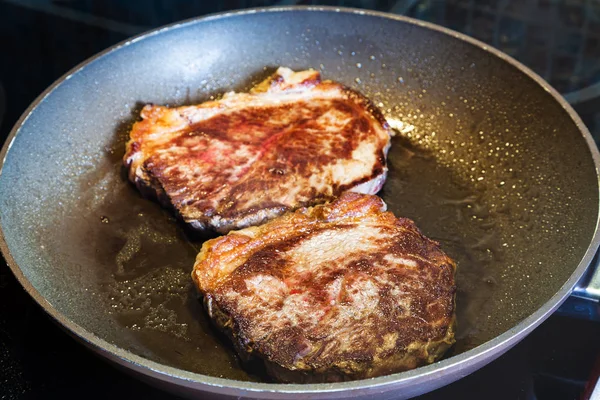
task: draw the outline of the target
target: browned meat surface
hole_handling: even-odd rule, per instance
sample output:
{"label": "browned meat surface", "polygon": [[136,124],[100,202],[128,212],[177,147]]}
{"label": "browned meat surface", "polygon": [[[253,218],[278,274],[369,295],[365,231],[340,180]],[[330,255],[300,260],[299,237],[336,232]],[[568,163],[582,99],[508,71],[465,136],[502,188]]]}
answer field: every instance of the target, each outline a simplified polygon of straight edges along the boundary
{"label": "browned meat surface", "polygon": [[146,194],[156,195],[163,204],[172,206],[185,222],[198,229],[211,229],[222,232],[258,224],[295,208],[318,204],[333,199],[346,190],[375,194],[381,189],[387,173],[386,156],[390,143],[390,131],[381,113],[359,94],[337,83],[321,80],[318,71],[295,72],[281,67],[273,76],[255,87],[248,93],[226,93],[222,99],[191,106],[172,108],[147,104],[141,112],[142,119],[133,126],[123,161],[129,170],[129,178]]}
{"label": "browned meat surface", "polygon": [[227,235],[205,242],[197,258],[192,276],[203,296],[205,306],[214,322],[230,337],[242,359],[263,360],[269,374],[278,380],[289,382],[322,382],[365,378],[402,371],[436,361],[454,341],[455,264],[434,242],[423,236],[412,221],[386,212],[384,202],[376,196],[346,192],[334,202],[288,213],[261,226],[231,232]]}

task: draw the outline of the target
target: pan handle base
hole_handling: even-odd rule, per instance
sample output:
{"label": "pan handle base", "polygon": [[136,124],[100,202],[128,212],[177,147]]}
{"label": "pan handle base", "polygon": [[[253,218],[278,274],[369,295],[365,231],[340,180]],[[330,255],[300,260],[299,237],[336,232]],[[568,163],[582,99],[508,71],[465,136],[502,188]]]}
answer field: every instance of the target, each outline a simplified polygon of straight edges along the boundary
{"label": "pan handle base", "polygon": [[600,251],[596,253],[596,254],[586,272],[573,290],[572,296],[583,299],[600,302]]}

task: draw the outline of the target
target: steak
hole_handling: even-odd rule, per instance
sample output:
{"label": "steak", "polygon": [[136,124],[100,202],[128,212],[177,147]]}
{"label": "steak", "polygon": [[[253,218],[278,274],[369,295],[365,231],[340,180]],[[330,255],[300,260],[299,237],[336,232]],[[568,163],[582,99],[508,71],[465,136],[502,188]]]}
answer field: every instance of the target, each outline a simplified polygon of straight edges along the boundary
{"label": "steak", "polygon": [[411,220],[385,212],[385,203],[377,196],[346,192],[333,202],[287,213],[261,226],[248,228],[205,242],[196,260],[192,277],[202,295],[205,308],[215,324],[228,335],[241,359],[262,361],[271,377],[284,382],[330,382],[366,378],[407,370],[435,361],[454,343],[455,299],[455,263],[440,249],[438,244],[424,236]]}
{"label": "steak", "polygon": [[131,131],[124,158],[130,180],[146,195],[157,197],[163,205],[172,207],[184,221],[199,230],[211,229],[225,234],[230,230],[260,224],[289,210],[330,201],[346,190],[374,194],[380,190],[386,178],[386,157],[390,142],[391,131],[381,113],[361,94],[332,81],[321,81],[319,72],[310,70],[298,72],[280,67],[276,73],[246,93],[227,93],[221,99],[196,105],[172,108],[147,104],[141,112],[141,121],[135,123]]}

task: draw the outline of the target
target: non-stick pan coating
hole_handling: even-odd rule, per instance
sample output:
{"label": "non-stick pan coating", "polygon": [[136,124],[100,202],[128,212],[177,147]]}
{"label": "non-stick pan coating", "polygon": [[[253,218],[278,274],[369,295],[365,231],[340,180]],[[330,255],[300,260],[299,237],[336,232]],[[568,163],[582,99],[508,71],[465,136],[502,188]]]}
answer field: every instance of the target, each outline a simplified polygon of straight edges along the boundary
{"label": "non-stick pan coating", "polygon": [[595,231],[598,212],[598,179],[588,140],[561,104],[523,71],[474,44],[408,21],[390,19],[377,15],[329,11],[298,10],[245,13],[194,21],[149,35],[108,52],[71,75],[45,97],[24,120],[8,151],[0,178],[0,215],[3,235],[16,273],[63,318],[79,326],[77,333],[92,342],[98,338],[134,354],[164,365],[215,377],[264,381],[261,371],[241,369],[230,346],[211,328],[188,278],[202,239],[184,230],[182,225],[156,204],[141,198],[122,172],[121,159],[128,130],[144,103],[178,105],[195,103],[230,90],[243,90],[281,65],[296,69],[319,68],[324,78],[343,82],[370,97],[399,131],[389,155],[390,174],[381,195],[395,215],[413,218],[425,234],[441,242],[443,248],[458,261],[458,342],[449,356],[469,350],[507,331],[545,304],[567,281],[586,253]]}

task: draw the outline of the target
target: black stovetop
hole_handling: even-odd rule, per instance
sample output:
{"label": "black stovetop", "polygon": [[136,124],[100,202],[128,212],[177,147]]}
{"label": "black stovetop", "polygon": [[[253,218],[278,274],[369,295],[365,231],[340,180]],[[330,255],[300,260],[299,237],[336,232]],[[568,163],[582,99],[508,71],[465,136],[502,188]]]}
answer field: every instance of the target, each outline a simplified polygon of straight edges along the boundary
{"label": "black stovetop", "polygon": [[[290,1],[230,1],[208,2],[185,0],[60,0],[0,0],[0,142],[4,141],[13,125],[32,100],[58,77],[78,63],[101,50],[136,33],[177,20],[229,9],[285,3],[344,5],[394,11],[445,25],[487,41],[528,64],[560,90],[576,100],[580,89],[592,86],[600,79],[600,26],[585,8],[590,2],[524,1],[456,1],[376,0],[324,2]],[[0,399],[93,398],[116,398],[175,399],[171,395],[140,382],[97,357],[65,333],[34,302],[19,285],[4,261],[0,258]],[[426,399],[581,399],[586,384],[600,367],[600,310],[597,305],[571,299],[523,341],[499,359],[466,378],[422,397]],[[585,106],[578,110],[594,134],[599,132],[600,118],[595,112],[600,109],[587,100]],[[561,24],[552,23],[551,18],[560,19]],[[537,7],[540,13],[532,13],[531,7]]]}

